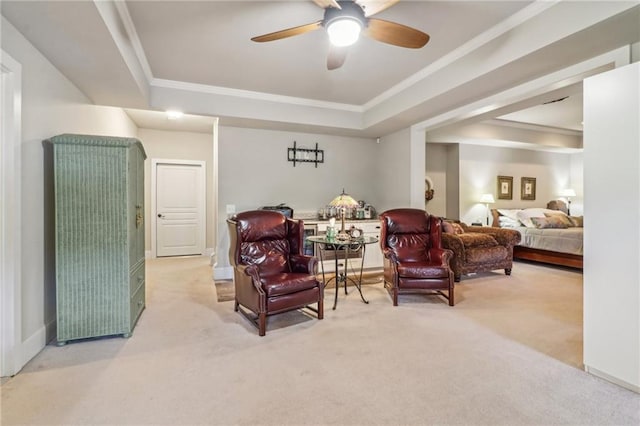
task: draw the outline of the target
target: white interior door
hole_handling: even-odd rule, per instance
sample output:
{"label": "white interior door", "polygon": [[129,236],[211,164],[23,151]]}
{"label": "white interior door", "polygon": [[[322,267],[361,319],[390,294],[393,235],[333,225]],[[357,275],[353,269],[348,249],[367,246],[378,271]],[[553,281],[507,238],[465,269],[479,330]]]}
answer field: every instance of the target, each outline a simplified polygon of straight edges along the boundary
{"label": "white interior door", "polygon": [[166,256],[198,255],[204,253],[206,231],[205,218],[205,162],[181,162],[177,160],[173,162],[155,162],[156,171],[156,207],[155,211],[156,235],[156,257]]}

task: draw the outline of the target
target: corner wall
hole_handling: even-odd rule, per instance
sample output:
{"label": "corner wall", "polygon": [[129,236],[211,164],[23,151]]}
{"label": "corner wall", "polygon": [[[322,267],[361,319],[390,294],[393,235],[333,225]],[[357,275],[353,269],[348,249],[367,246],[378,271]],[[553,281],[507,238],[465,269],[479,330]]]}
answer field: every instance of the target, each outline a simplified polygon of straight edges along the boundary
{"label": "corner wall", "polygon": [[[591,224],[601,224],[585,227],[584,244],[584,364],[587,371],[640,393],[640,159],[640,63],[635,63],[584,80],[584,127],[585,215]],[[618,232],[606,225],[612,223],[612,214],[616,223],[623,225]]]}
{"label": "corner wall", "polygon": [[48,341],[55,337],[56,304],[55,289],[53,166],[51,145],[43,141],[60,133],[76,133],[136,137],[137,128],[121,108],[104,107],[92,105],[89,99],[62,74],[2,16],[1,29],[2,48],[22,65],[22,160],[21,191],[22,227],[19,233],[22,245],[21,289],[22,345],[21,352],[23,365],[40,351]]}

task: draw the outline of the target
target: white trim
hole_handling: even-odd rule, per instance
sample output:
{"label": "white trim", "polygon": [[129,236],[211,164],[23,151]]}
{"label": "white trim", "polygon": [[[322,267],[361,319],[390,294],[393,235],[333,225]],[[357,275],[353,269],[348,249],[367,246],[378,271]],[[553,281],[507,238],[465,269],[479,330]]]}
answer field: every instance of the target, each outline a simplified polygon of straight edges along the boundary
{"label": "white trim", "polygon": [[157,167],[159,164],[180,165],[187,165],[198,166],[202,169],[200,179],[202,184],[200,216],[199,218],[202,228],[199,238],[198,245],[201,254],[204,254],[206,243],[207,228],[206,219],[207,215],[206,194],[207,190],[206,171],[206,162],[197,160],[165,159],[161,159],[151,158],[151,227],[150,231],[151,237],[151,258],[157,258],[157,236],[156,232],[157,222],[157,200],[156,196],[157,192]]}
{"label": "white trim", "polygon": [[584,365],[584,370],[588,373],[600,378],[627,389],[640,394],[640,386],[621,380],[615,377],[587,365]]}
{"label": "white trim", "polygon": [[151,73],[145,56],[140,57],[135,45],[135,41],[140,41],[135,33],[136,39],[132,39],[132,35],[129,31],[131,28],[127,25],[131,22],[126,22],[126,17],[130,18],[128,12],[123,20],[122,7],[118,7],[119,2],[94,0],[93,2],[120,54],[147,103],[150,98],[150,91],[149,80],[147,72]]}
{"label": "white trim", "polygon": [[212,134],[213,151],[212,149],[212,187],[211,187],[213,203],[213,211],[209,213],[213,219],[213,224],[212,241],[214,246],[213,251],[210,256],[210,264],[214,269],[217,265],[218,232],[218,176],[219,172],[218,155],[218,134],[219,118],[215,117],[213,125]]}
{"label": "white trim", "polygon": [[492,125],[522,129],[527,130],[531,130],[541,132],[546,132],[565,135],[574,136],[582,136],[583,132],[578,130],[568,129],[541,125],[529,123],[525,123],[496,118],[484,121],[484,123]]}
{"label": "white trim", "polygon": [[0,146],[0,197],[2,201],[0,209],[0,368],[0,376],[9,376],[17,374],[25,363],[22,351],[21,248],[21,79],[22,73],[21,64],[1,49],[0,66],[2,83],[0,109],[0,132],[2,139]]}
{"label": "white trim", "polygon": [[41,327],[34,333],[22,342],[22,365],[24,365],[39,353],[47,345],[47,335],[56,335],[56,328],[57,324],[55,319],[45,326]]}
{"label": "white trim", "polygon": [[150,87],[155,87],[180,90],[192,92],[235,97],[256,100],[261,100],[270,102],[313,107],[318,108],[346,111],[363,113],[364,109],[363,106],[333,102],[316,100],[304,98],[258,92],[240,89],[236,89],[217,86],[154,78],[150,82]]}
{"label": "white trim", "polygon": [[499,23],[452,51],[433,62],[426,67],[367,102],[363,106],[365,111],[370,109],[388,100],[394,96],[426,79],[431,75],[444,68],[451,65],[456,61],[471,53],[482,46],[490,42],[528,21],[556,4],[558,0],[551,1],[536,1]]}
{"label": "white trim", "polygon": [[216,279],[221,280],[225,280],[232,279],[233,277],[233,267],[229,266],[227,267],[218,267],[214,269],[214,280]]}
{"label": "white trim", "polygon": [[499,109],[536,96],[581,82],[584,78],[599,72],[600,68],[608,66],[618,67],[629,63],[629,56],[630,46],[625,46],[582,62],[511,88],[483,99],[417,123],[411,126],[412,129],[428,131],[464,120],[484,116],[490,117]]}
{"label": "white trim", "polygon": [[149,85],[149,82],[153,79],[153,75],[140,40],[125,2],[121,1],[114,3],[116,9],[131,43],[131,45],[146,78],[147,79],[146,84]]}

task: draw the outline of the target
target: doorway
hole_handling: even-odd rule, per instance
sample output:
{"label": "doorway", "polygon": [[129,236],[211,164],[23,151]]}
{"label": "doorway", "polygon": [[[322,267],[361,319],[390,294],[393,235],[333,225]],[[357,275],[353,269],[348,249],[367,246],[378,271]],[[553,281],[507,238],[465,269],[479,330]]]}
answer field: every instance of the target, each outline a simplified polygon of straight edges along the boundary
{"label": "doorway", "polygon": [[205,249],[206,229],[206,166],[204,161],[178,160],[152,159],[152,181],[151,185],[152,197],[151,225],[152,257],[159,257],[195,255],[202,255]]}

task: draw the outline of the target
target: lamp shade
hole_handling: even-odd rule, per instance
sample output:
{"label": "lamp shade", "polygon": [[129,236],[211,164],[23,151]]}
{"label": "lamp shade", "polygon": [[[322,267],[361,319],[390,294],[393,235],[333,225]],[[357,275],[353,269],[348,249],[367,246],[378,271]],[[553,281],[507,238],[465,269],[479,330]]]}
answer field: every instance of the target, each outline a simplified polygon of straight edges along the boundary
{"label": "lamp shade", "polygon": [[345,193],[344,189],[343,188],[343,192],[332,200],[329,204],[329,205],[337,207],[355,207],[359,205],[358,202],[349,195]]}
{"label": "lamp shade", "polygon": [[483,194],[480,199],[480,202],[485,203],[495,203],[495,201],[493,195],[494,194]]}
{"label": "lamp shade", "polygon": [[564,197],[574,197],[576,196],[576,192],[573,189],[569,188],[561,191],[560,195]]}

